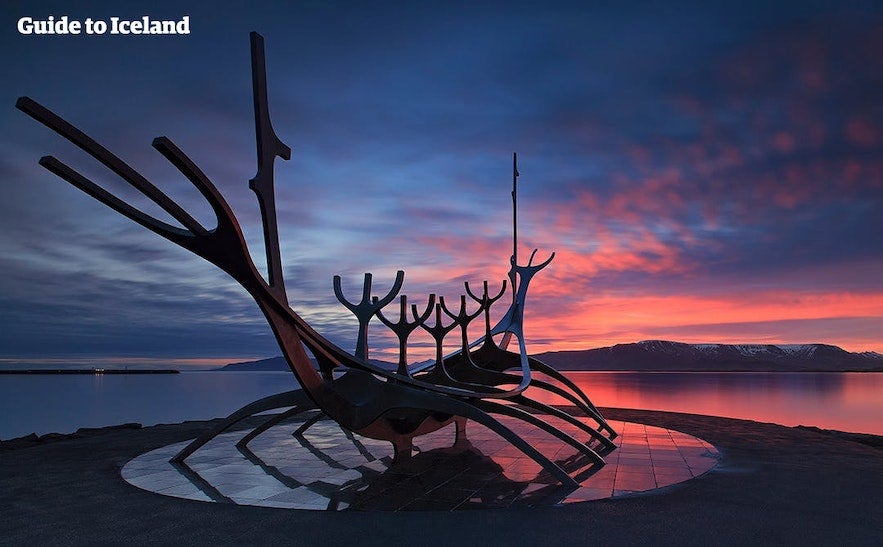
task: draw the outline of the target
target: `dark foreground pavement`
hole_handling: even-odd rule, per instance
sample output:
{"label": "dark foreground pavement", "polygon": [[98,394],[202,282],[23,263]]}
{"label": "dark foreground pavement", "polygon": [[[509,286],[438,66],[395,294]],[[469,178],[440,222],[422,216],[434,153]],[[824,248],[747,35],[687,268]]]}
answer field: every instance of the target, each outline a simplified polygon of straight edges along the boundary
{"label": "dark foreground pavement", "polygon": [[194,437],[206,427],[205,421],[114,431],[0,452],[0,544],[66,544],[283,544],[550,545],[567,543],[624,545],[647,544],[683,545],[692,544],[883,545],[883,450],[817,432],[747,421],[672,413],[611,409],[604,412],[608,417],[675,429],[708,440],[722,452],[721,465],[700,478],[636,497],[602,500],[559,507],[443,512],[382,513],[299,511],[197,502],[157,495],[130,486],[120,478],[120,468],[130,459],[153,448]]}

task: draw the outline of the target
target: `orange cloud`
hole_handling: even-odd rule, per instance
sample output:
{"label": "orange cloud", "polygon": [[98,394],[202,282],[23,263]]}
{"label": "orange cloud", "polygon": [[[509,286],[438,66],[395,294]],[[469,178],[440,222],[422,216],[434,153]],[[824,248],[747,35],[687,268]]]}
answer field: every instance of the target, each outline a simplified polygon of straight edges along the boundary
{"label": "orange cloud", "polygon": [[[585,294],[573,292],[568,300],[562,288],[557,296],[566,299],[563,306],[550,299],[537,298],[527,303],[526,330],[530,338],[543,341],[531,345],[531,352],[598,347],[660,337],[654,333],[664,330],[681,329],[689,339],[689,331],[702,331],[705,325],[725,326],[748,323],[779,322],[797,320],[815,320],[877,318],[883,317],[883,293],[813,293],[786,290],[711,296],[672,295],[668,296],[646,295]],[[823,340],[787,339],[770,332],[764,343],[826,342],[847,346],[851,349],[883,351],[883,342],[878,335],[844,341],[840,339]],[[726,339],[703,340],[709,342],[746,342],[745,339],[723,337]]]}

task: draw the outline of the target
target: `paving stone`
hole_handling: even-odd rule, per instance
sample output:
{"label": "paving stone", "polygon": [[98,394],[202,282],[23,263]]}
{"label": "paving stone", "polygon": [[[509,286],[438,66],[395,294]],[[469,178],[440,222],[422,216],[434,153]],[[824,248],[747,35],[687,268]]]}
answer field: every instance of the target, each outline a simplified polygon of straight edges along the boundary
{"label": "paving stone", "polygon": [[[606,455],[607,466],[599,467],[576,449],[529,425],[509,419],[505,424],[530,441],[532,445],[580,480],[581,486],[575,490],[564,489],[540,465],[484,427],[472,424],[467,435],[471,446],[453,448],[451,431],[440,431],[417,439],[415,454],[408,460],[391,465],[389,443],[358,437],[348,438],[339,427],[319,422],[302,438],[290,435],[303,422],[293,422],[273,428],[252,441],[246,450],[238,450],[234,443],[244,435],[242,431],[219,436],[188,459],[189,473],[182,473],[167,461],[187,443],[178,443],[148,452],[126,463],[120,474],[134,486],[169,496],[211,502],[202,488],[206,486],[233,503],[292,509],[329,510],[456,510],[566,504],[633,494],[687,480],[712,468],[718,462],[718,453],[711,444],[679,432],[632,422],[612,423],[621,434],[616,440],[618,448]],[[362,452],[366,450],[375,456],[370,462]],[[201,486],[190,481],[206,481]]]}

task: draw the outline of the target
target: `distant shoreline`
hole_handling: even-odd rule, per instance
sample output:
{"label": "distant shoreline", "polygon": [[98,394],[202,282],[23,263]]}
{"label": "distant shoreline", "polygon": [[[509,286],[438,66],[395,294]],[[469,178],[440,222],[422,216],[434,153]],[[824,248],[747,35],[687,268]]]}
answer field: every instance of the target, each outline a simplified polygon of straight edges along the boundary
{"label": "distant shoreline", "polygon": [[177,374],[181,371],[172,369],[165,370],[149,369],[97,369],[35,369],[13,370],[0,370],[0,374],[15,375],[31,375],[35,374],[42,375],[93,375],[116,374]]}
{"label": "distant shoreline", "polygon": [[[883,355],[873,352],[851,353],[839,347],[825,344],[695,344],[658,340],[651,340],[596,349],[551,351],[530,356],[560,371],[574,372],[583,371],[609,372],[620,371],[649,372],[883,372]],[[257,371],[290,370],[282,355],[270,358],[229,364],[216,370],[237,371]],[[375,365],[394,370],[396,364],[372,359]],[[415,363],[415,365],[431,364],[431,362]]]}

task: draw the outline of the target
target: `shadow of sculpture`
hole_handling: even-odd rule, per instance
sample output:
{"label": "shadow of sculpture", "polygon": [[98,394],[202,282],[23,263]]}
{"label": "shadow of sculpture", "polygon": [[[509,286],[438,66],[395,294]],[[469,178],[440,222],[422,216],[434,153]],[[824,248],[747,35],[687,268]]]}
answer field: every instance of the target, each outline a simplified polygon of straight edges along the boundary
{"label": "shadow of sculpture", "polygon": [[[201,492],[214,501],[224,503],[243,503],[245,497],[259,505],[287,504],[295,507],[331,510],[439,510],[544,505],[554,505],[565,500],[574,489],[558,482],[556,478],[527,458],[514,457],[511,450],[500,450],[501,445],[486,434],[479,435],[477,444],[464,439],[452,446],[446,446],[442,432],[422,438],[419,447],[411,458],[392,460],[383,447],[375,444],[370,458],[350,447],[332,420],[324,419],[310,434],[297,436],[294,446],[284,432],[277,432],[275,438],[254,448],[236,442],[236,449],[245,462],[240,463],[228,455],[219,462],[200,462],[191,467],[186,461],[173,463],[173,467]],[[579,451],[568,454],[559,454],[556,464],[575,476],[585,478],[599,468]],[[234,467],[234,475],[217,473],[224,466]],[[242,466],[246,462],[261,472],[257,475]],[[301,426],[301,421],[285,423],[288,428]],[[366,465],[378,458],[382,465]],[[270,496],[261,500],[250,498],[255,495]],[[251,477],[243,483],[234,476]],[[264,494],[255,494],[255,489],[264,489]]]}
{"label": "shadow of sculpture", "polygon": [[[166,136],[155,139],[152,146],[183,174],[208,203],[216,218],[216,227],[207,227],[138,172],[92,138],[31,98],[21,96],[15,106],[79,147],[165,211],[179,225],[169,224],[145,213],[51,155],[39,159],[42,166],[120,214],[215,265],[239,283],[253,298],[270,326],[288,364],[302,389],[277,394],[246,405],[191,443],[172,459],[180,463],[212,438],[241,419],[267,410],[289,408],[286,418],[316,408],[346,430],[368,438],[389,441],[393,445],[396,465],[412,457],[413,439],[455,423],[457,443],[464,438],[467,419],[483,425],[519,449],[561,483],[571,488],[579,486],[567,472],[497,418],[509,416],[545,432],[575,448],[599,466],[605,462],[594,446],[612,450],[614,432],[583,393],[564,376],[527,355],[523,333],[524,302],[530,278],[550,263],[555,253],[544,262],[533,265],[534,251],[527,265],[518,265],[516,237],[509,278],[514,299],[500,321],[491,328],[488,310],[497,297],[467,293],[480,304],[478,312],[467,312],[463,296],[459,313],[454,313],[432,295],[423,313],[400,295],[398,320],[388,319],[381,309],[398,295],[404,273],[398,274],[391,290],[382,298],[371,296],[371,276],[366,274],[362,302],[347,305],[336,278],[335,294],[358,317],[359,337],[355,354],[347,353],[317,332],[291,307],[285,287],[279,246],[274,189],[275,158],[289,159],[292,151],[278,137],[270,123],[263,38],[251,33],[252,74],[258,165],[256,176],[248,182],[260,205],[267,265],[267,279],[256,269],[236,216],[218,189],[195,163]],[[464,338],[469,321],[485,313],[485,334],[478,340],[420,370],[409,367],[406,358],[408,336],[434,314],[440,320],[440,310],[455,322]],[[401,345],[397,371],[389,371],[368,361],[367,327],[373,316],[395,331]],[[557,393],[599,424],[597,431],[567,413],[535,401],[524,392],[531,386]],[[561,419],[588,435],[588,441],[550,424],[549,416]],[[437,327],[447,332],[436,335],[439,347],[453,328]],[[511,339],[517,340],[518,353],[505,350]],[[533,379],[534,369],[546,375],[551,381]],[[312,353],[319,367],[316,371],[306,352]],[[274,425],[273,417],[255,435]],[[513,163],[513,182],[518,174]],[[492,337],[503,336],[498,345]]]}

